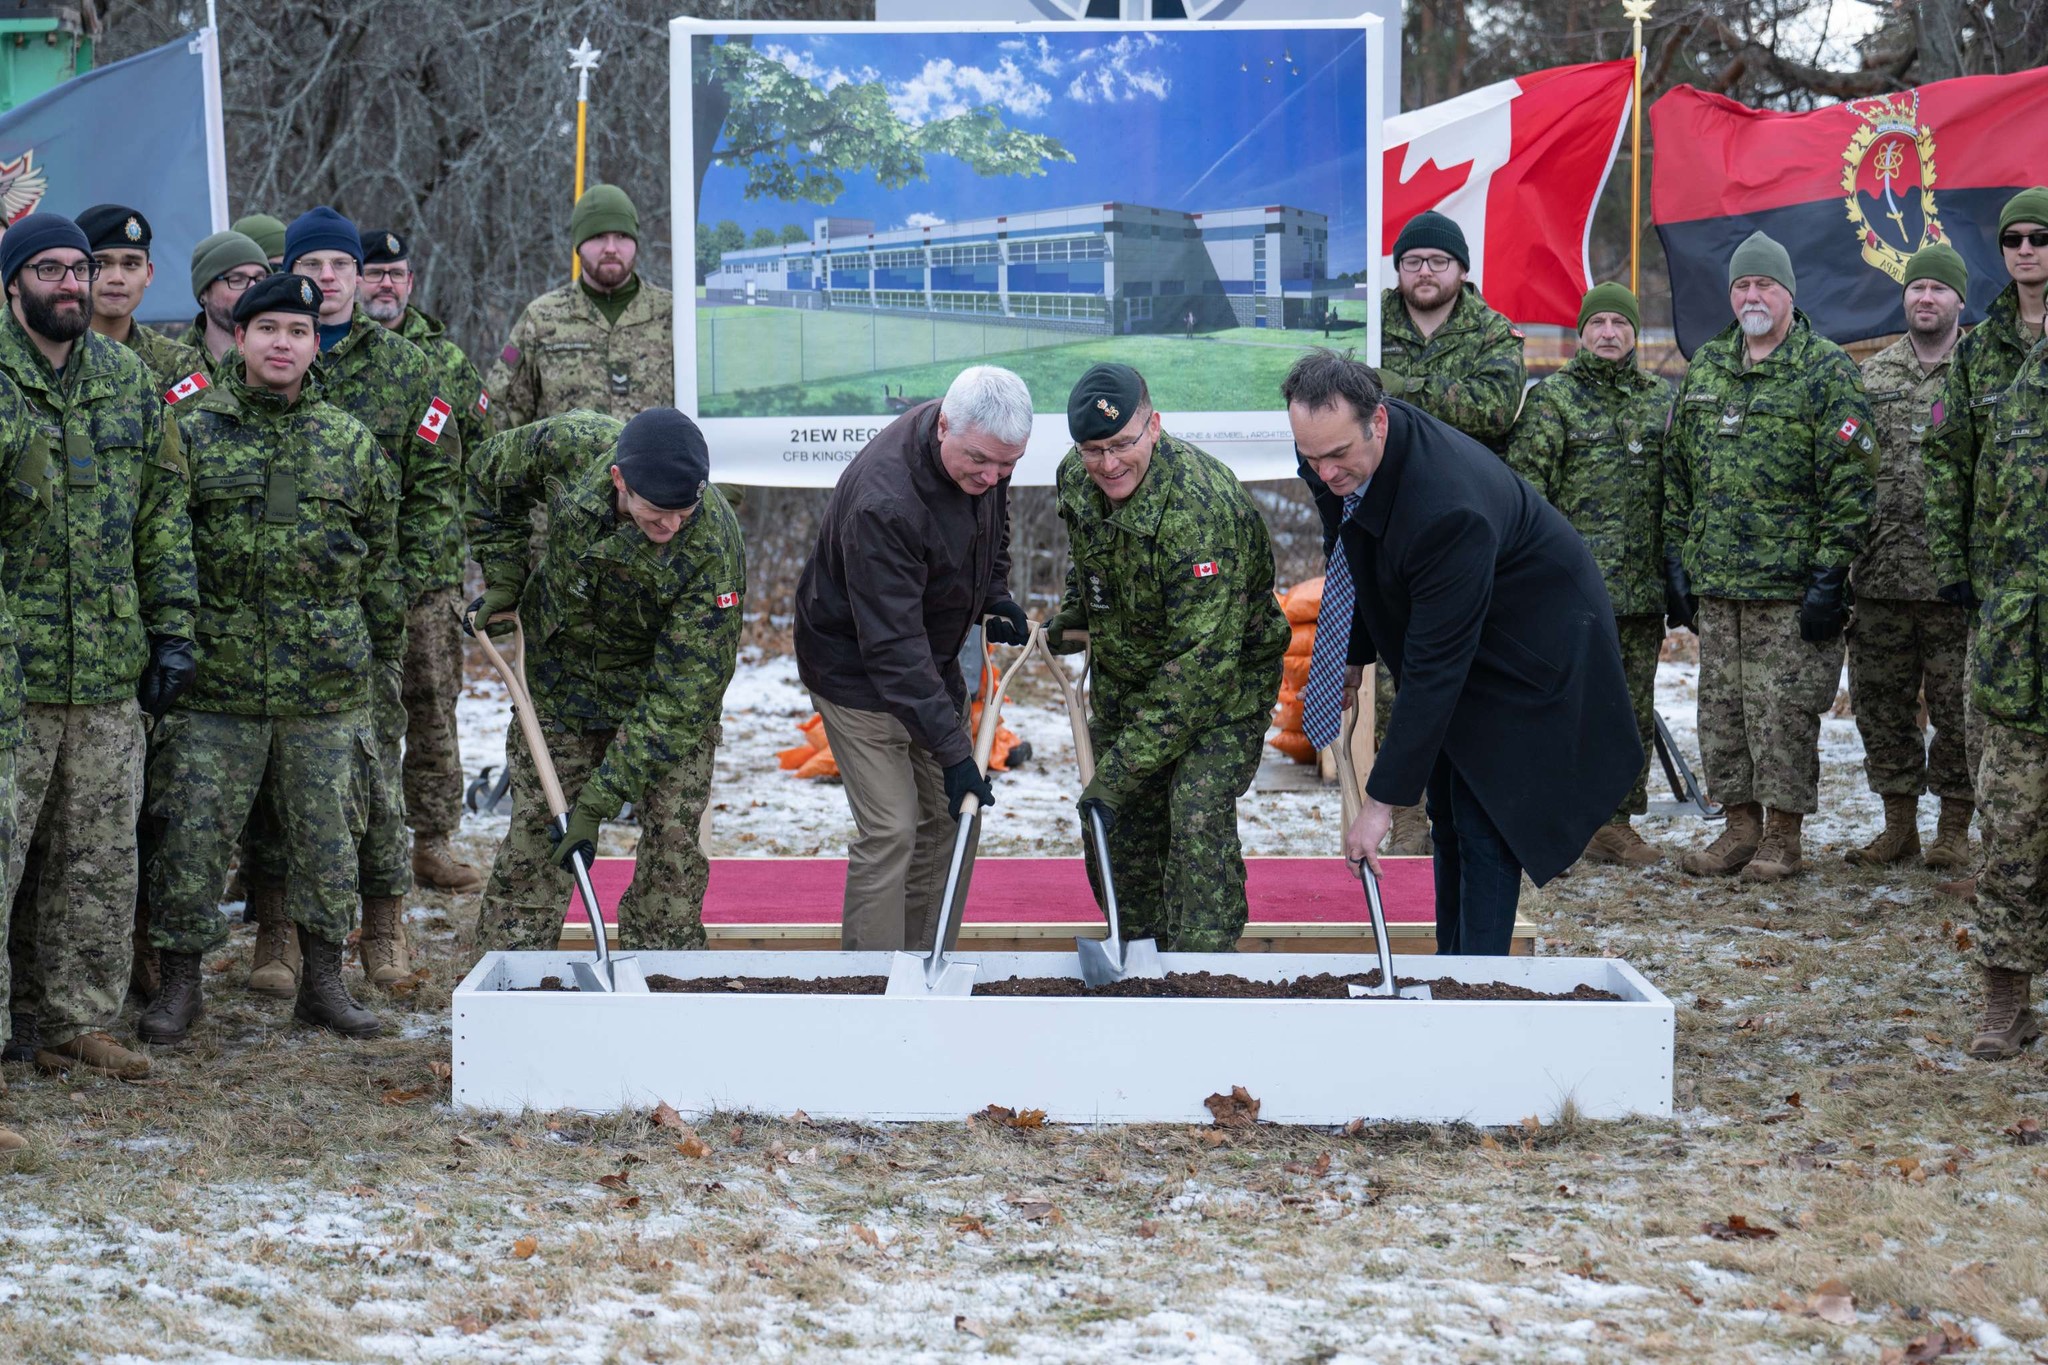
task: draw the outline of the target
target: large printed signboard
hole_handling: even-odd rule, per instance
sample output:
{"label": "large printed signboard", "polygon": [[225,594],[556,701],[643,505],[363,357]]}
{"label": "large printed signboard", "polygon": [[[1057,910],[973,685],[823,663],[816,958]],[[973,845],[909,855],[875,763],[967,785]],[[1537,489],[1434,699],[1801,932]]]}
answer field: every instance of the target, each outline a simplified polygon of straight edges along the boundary
{"label": "large printed signboard", "polygon": [[1378,19],[1190,26],[672,23],[673,214],[677,235],[677,395],[705,427],[722,481],[825,487],[873,434],[974,363],[1004,365],[1026,379],[1039,417],[1017,483],[1048,484],[1067,445],[1066,393],[1090,364],[1115,359],[1140,369],[1169,430],[1210,450],[1248,479],[1290,477],[1295,463],[1277,388],[1303,349],[1327,344],[1377,357],[1381,136]]}

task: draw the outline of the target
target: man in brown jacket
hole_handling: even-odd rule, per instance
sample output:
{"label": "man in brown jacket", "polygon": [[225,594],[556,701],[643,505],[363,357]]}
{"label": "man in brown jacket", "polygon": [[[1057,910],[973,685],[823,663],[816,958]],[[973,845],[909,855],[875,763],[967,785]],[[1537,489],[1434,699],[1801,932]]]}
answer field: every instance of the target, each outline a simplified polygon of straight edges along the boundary
{"label": "man in brown jacket", "polygon": [[955,660],[971,627],[990,615],[989,640],[1018,646],[1028,641],[1028,620],[1008,592],[1008,480],[1024,452],[1033,419],[1030,393],[1017,374],[978,365],[960,373],[941,400],[915,406],[878,434],[843,471],[823,515],[817,543],[796,594],[795,648],[801,677],[820,711],[858,829],[850,848],[841,943],[846,950],[895,950],[929,943],[960,805],[970,791],[992,806],[992,789],[973,761],[965,684]]}

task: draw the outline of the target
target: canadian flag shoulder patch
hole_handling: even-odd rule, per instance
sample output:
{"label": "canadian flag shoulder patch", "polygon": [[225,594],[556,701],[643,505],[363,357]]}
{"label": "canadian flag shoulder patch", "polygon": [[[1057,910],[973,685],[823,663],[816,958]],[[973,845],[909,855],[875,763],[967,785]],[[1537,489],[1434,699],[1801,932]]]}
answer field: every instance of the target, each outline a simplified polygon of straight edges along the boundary
{"label": "canadian flag shoulder patch", "polygon": [[1838,430],[1837,435],[1839,440],[1846,444],[1854,440],[1861,429],[1861,424],[1859,420],[1853,417],[1844,421]]}
{"label": "canadian flag shoulder patch", "polygon": [[417,428],[417,436],[431,444],[437,444],[440,436],[452,414],[452,407],[443,399],[437,396],[431,401]]}
{"label": "canadian flag shoulder patch", "polygon": [[204,372],[194,372],[170,387],[164,394],[164,402],[173,405],[210,387],[210,382]]}
{"label": "canadian flag shoulder patch", "polygon": [[1193,565],[1193,576],[1197,578],[1207,578],[1216,576],[1219,572],[1219,564],[1213,560],[1199,561]]}
{"label": "canadian flag shoulder patch", "polygon": [[723,592],[716,595],[716,606],[721,609],[727,609],[738,605],[740,598],[740,593],[735,592]]}
{"label": "canadian flag shoulder patch", "polygon": [[480,390],[476,403],[476,411],[481,415],[488,416],[489,404],[489,396],[487,391]]}

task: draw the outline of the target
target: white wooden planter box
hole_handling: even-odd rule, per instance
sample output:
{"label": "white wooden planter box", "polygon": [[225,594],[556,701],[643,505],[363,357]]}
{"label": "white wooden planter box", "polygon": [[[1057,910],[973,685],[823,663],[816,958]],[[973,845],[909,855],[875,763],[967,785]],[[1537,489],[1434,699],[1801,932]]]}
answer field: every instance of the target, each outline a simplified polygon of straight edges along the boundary
{"label": "white wooden planter box", "polygon": [[[1510,1124],[1532,1114],[1548,1121],[1568,1098],[1585,1117],[1669,1116],[1673,1102],[1673,1005],[1623,960],[1588,958],[1431,958],[1420,976],[1509,983],[1555,994],[1585,984],[1619,994],[1620,1002],[1308,1001],[1041,998],[891,999],[877,996],[702,994],[594,995],[526,990],[550,975],[571,981],[571,952],[489,953],[453,995],[454,1102],[466,1108],[608,1111],[668,1103],[687,1114],[723,1109],[875,1121],[958,1120],[992,1103],[1038,1110],[1058,1122],[1208,1122],[1204,1097],[1240,1084],[1261,1101],[1265,1122],[1336,1124],[1353,1118]],[[690,978],[887,975],[889,953],[650,952],[637,954],[647,972]],[[1168,971],[1218,971],[1260,980],[1372,970],[1376,957],[1323,954],[1166,954]],[[979,980],[1080,974],[1074,956],[1042,953],[956,954],[980,965]]]}

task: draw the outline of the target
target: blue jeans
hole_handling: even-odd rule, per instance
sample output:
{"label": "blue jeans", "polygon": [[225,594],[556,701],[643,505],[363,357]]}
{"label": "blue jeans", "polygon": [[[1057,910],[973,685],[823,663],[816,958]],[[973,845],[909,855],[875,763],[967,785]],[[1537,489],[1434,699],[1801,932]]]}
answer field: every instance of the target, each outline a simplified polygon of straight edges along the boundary
{"label": "blue jeans", "polygon": [[1523,870],[1476,796],[1446,756],[1439,756],[1426,789],[1427,809],[1432,828],[1438,954],[1457,955],[1507,955],[1510,950]]}

